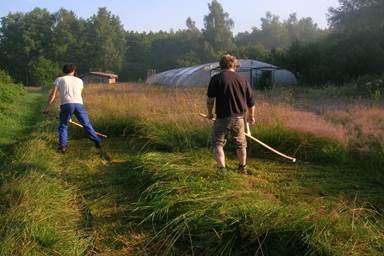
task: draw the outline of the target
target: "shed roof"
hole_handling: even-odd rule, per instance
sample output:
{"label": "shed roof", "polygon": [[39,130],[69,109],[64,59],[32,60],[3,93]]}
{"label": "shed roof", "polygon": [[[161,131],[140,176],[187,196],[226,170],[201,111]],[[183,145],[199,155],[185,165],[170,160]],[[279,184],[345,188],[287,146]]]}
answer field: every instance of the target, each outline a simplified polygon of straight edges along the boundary
{"label": "shed roof", "polygon": [[118,75],[111,73],[102,72],[98,72],[94,71],[95,72],[89,72],[82,75],[79,77],[83,77],[88,75],[92,75],[104,77],[113,78],[118,78]]}

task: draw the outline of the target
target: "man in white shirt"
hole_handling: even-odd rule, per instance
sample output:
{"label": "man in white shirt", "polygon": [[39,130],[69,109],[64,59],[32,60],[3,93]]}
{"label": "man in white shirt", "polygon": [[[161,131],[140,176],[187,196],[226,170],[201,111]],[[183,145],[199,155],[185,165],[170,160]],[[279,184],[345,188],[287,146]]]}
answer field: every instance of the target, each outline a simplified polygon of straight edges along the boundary
{"label": "man in white shirt", "polygon": [[79,121],[83,126],[87,133],[89,138],[94,142],[96,147],[100,148],[101,139],[96,134],[89,120],[88,115],[83,105],[82,93],[83,87],[83,81],[75,76],[75,65],[71,64],[65,64],[63,67],[64,76],[57,78],[54,83],[54,86],[50,93],[47,107],[44,112],[48,114],[58,92],[60,93],[61,104],[59,134],[59,150],[64,153],[66,151],[68,144],[68,125],[70,117],[74,114]]}

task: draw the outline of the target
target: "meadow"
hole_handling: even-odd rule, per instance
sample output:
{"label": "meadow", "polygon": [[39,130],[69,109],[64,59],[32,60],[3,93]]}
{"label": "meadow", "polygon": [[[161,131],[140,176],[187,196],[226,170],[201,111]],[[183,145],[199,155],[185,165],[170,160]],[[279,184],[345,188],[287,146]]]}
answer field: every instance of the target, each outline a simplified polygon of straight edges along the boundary
{"label": "meadow", "polygon": [[336,94],[331,89],[277,88],[273,91],[257,93],[256,124],[251,127],[252,134],[274,147],[299,159],[296,164],[284,160],[249,141],[249,176],[234,172],[237,166],[231,143],[226,148],[230,173],[224,176],[217,173],[209,142],[212,123],[199,117],[197,113],[205,113],[205,88],[169,88],[139,84],[119,84],[114,86],[90,85],[85,89],[85,102],[95,129],[110,136],[103,141],[104,153],[101,158],[80,129],[71,126],[69,152],[63,156],[56,151],[57,112],[45,117],[41,115],[44,99],[39,102],[24,100],[45,96],[45,92],[30,92],[18,100],[30,103],[28,133],[21,129],[17,140],[10,141],[2,158],[0,183],[0,255],[382,255],[384,251],[383,184],[384,111],[379,100]]}

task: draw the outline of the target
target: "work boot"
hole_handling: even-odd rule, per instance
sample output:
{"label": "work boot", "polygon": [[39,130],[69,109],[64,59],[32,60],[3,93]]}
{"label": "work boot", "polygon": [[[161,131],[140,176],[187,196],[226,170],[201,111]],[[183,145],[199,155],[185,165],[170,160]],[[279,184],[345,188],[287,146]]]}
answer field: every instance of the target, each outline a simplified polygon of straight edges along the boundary
{"label": "work boot", "polygon": [[58,148],[59,151],[64,154],[67,150],[67,146],[65,145],[60,145]]}
{"label": "work boot", "polygon": [[238,168],[238,172],[245,175],[248,175],[247,168],[247,167],[248,166],[244,165],[239,164]]}

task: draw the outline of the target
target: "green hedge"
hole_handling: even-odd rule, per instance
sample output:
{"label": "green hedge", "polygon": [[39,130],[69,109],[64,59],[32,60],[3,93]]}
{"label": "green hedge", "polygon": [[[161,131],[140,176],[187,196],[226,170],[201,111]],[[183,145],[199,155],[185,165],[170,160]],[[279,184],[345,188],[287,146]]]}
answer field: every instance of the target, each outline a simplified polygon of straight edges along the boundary
{"label": "green hedge", "polygon": [[17,84],[13,83],[13,81],[11,77],[5,72],[1,70],[0,71],[0,119],[10,111],[10,104],[12,104],[15,99],[16,98],[21,95],[24,94],[25,91],[22,85]]}

